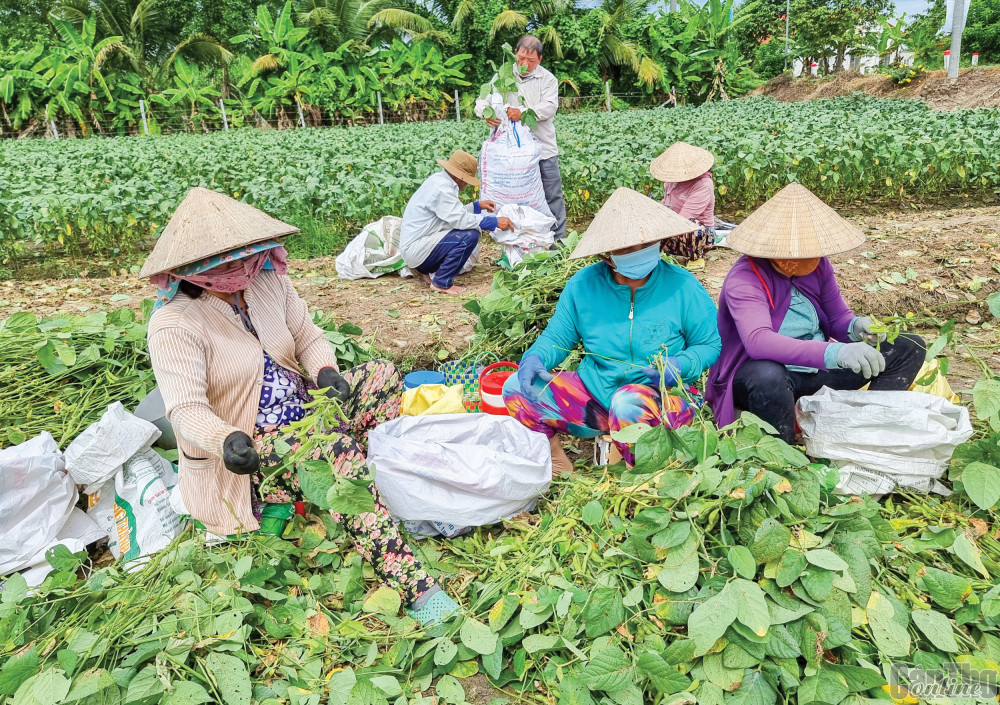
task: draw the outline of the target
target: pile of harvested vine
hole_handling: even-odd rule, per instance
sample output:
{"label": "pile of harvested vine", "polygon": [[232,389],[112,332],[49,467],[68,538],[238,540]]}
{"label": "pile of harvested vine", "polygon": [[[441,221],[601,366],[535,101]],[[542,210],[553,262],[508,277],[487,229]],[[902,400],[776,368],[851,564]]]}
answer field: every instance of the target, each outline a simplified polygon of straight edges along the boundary
{"label": "pile of harvested vine", "polygon": [[[790,702],[859,705],[884,698],[889,669],[896,661],[930,670],[952,661],[987,670],[1000,668],[1000,547],[995,506],[1000,497],[997,436],[985,433],[962,450],[951,479],[957,491],[947,500],[929,496],[894,497],[886,501],[832,495],[838,473],[764,433],[751,417],[722,432],[703,423],[678,431],[651,429],[637,439],[637,467],[584,470],[556,483],[536,514],[456,539],[421,543],[424,558],[464,606],[463,618],[426,631],[405,615],[396,592],[376,586],[340,529],[327,515],[291,524],[284,540],[266,536],[212,548],[190,533],[133,573],[118,564],[89,572],[85,556],[53,555],[56,572],[33,594],[17,575],[7,581],[0,605],[0,703],[163,703],[424,705],[437,701],[459,705],[467,699],[462,680],[481,671],[511,698],[558,704],[727,703],[762,705]],[[979,419],[1000,426],[999,380],[988,377],[979,388]]]}
{"label": "pile of harvested vine", "polygon": [[[146,324],[152,312],[153,300],[145,300],[139,314],[127,308],[81,316],[65,315],[41,320],[31,313],[18,313],[0,322],[0,448],[18,444],[44,431],[48,431],[63,448],[91,424],[100,419],[111,403],[120,402],[131,411],[155,384],[146,344]],[[343,367],[349,368],[373,358],[375,354],[370,343],[357,341],[362,329],[350,323],[339,323],[317,311],[312,318],[324,331]]]}

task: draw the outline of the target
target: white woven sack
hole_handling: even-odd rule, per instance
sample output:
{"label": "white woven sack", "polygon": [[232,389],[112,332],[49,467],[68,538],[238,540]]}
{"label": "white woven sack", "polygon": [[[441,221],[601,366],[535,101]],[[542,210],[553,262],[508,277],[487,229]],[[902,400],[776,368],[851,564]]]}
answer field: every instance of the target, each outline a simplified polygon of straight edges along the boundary
{"label": "white woven sack", "polygon": [[829,459],[841,469],[841,480],[837,491],[846,494],[884,494],[899,488],[923,492],[950,492],[938,480],[944,473],[956,447],[967,440],[973,433],[967,408],[956,405],[938,396],[906,391],[837,391],[824,387],[814,395],[800,398],[797,404],[797,418],[809,456]]}
{"label": "white woven sack", "polygon": [[366,225],[335,260],[335,266],[339,278],[351,280],[366,278],[376,278],[384,274],[402,270],[405,266],[399,250],[400,240],[401,218],[396,216],[386,216],[375,222]]}
{"label": "white woven sack", "polygon": [[391,514],[402,521],[438,522],[456,527],[484,526],[526,511],[548,488],[552,476],[550,445],[545,435],[530,431],[512,417],[464,413],[432,416],[403,416],[369,431],[368,464],[375,474],[375,481]]}
{"label": "white woven sack", "polygon": [[522,124],[512,122],[503,115],[501,123],[484,143],[479,158],[479,174],[482,182],[481,199],[494,201],[498,205],[510,204],[528,206],[548,216],[552,215],[546,200],[538,164],[541,158],[542,146],[527,127]]}

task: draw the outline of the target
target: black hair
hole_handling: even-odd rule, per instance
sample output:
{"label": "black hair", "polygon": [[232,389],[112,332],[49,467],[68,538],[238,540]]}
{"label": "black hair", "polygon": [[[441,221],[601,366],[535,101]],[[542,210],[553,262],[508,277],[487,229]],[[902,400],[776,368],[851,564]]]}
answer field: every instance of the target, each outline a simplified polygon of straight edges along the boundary
{"label": "black hair", "polygon": [[179,291],[193,299],[198,299],[204,292],[203,288],[190,282],[182,280],[179,284]]}

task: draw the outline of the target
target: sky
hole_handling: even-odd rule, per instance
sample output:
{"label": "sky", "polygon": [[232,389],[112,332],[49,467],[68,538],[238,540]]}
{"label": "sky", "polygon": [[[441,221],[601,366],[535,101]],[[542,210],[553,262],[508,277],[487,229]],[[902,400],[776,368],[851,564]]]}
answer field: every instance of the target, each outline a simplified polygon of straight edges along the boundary
{"label": "sky", "polygon": [[[904,13],[909,17],[927,10],[932,3],[928,0],[895,0],[895,16],[897,17]],[[581,8],[591,8],[600,6],[603,0],[577,0],[576,5]],[[700,4],[704,0],[692,0]],[[662,3],[666,6],[666,0]],[[656,7],[656,4],[651,7]]]}

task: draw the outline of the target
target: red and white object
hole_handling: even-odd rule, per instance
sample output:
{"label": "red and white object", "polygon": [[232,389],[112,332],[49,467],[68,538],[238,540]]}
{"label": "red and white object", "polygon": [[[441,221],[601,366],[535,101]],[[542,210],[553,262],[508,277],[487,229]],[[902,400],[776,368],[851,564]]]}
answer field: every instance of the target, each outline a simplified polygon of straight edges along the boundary
{"label": "red and white object", "polygon": [[[510,416],[502,396],[502,390],[505,383],[516,371],[517,365],[510,362],[503,361],[486,366],[480,375],[480,412],[501,416]],[[506,369],[500,370],[501,367]],[[508,369],[512,367],[516,369]]]}

